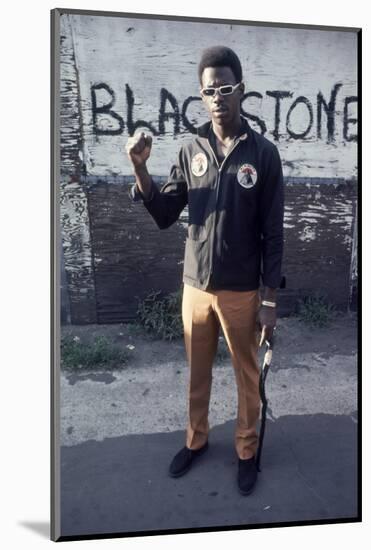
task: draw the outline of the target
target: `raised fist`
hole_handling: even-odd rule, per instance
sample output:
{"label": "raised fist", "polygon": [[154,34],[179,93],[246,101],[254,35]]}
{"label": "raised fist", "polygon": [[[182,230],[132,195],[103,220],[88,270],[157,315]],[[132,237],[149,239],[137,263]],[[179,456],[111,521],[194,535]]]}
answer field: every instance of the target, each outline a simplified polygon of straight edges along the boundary
{"label": "raised fist", "polygon": [[131,162],[135,168],[139,168],[145,165],[150,155],[152,144],[152,136],[144,133],[145,132],[140,132],[129,138],[125,147],[126,151]]}

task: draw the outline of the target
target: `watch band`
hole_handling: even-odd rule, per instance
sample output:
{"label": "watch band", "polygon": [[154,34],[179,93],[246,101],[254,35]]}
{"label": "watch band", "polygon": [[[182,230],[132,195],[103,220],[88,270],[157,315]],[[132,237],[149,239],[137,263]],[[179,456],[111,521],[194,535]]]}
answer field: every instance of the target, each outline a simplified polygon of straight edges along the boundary
{"label": "watch band", "polygon": [[263,300],[262,303],[263,306],[274,307],[276,307],[276,303],[274,302],[269,301],[265,300]]}

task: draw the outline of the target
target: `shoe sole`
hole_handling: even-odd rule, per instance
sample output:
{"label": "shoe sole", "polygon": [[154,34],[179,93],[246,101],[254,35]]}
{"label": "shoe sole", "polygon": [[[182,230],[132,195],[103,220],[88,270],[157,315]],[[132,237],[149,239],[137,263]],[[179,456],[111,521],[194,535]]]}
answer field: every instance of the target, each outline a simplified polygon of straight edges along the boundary
{"label": "shoe sole", "polygon": [[190,470],[193,464],[194,460],[201,456],[207,451],[209,446],[208,445],[204,448],[201,449],[203,450],[199,452],[199,454],[194,457],[191,462],[186,468],[179,472],[174,474],[169,471],[169,476],[175,478],[180,477],[186,473]]}
{"label": "shoe sole", "polygon": [[186,473],[191,469],[192,463],[188,466],[188,467],[181,471],[177,473],[173,473],[169,472],[169,476],[173,478],[177,478],[180,477]]}
{"label": "shoe sole", "polygon": [[250,490],[246,491],[242,490],[243,489],[238,488],[240,494],[245,496],[249,495],[254,491],[255,487],[255,484]]}

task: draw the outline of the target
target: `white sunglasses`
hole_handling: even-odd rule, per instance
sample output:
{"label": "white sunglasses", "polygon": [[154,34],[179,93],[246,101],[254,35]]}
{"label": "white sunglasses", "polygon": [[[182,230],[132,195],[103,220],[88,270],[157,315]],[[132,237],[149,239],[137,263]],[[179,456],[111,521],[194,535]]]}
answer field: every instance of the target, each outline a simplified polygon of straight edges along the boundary
{"label": "white sunglasses", "polygon": [[207,87],[200,90],[201,95],[203,95],[209,97],[214,97],[217,91],[221,95],[229,95],[233,93],[240,86],[241,82],[240,82],[235,85],[224,85],[218,88],[212,87]]}

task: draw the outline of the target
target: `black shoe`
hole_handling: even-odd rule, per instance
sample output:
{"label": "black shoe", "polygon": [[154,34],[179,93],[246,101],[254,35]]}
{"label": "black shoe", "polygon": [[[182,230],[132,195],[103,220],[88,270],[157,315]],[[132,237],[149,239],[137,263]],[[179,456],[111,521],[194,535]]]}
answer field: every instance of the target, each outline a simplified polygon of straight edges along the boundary
{"label": "black shoe", "polygon": [[244,495],[247,495],[251,493],[255,485],[257,478],[257,469],[256,464],[255,457],[247,459],[238,459],[238,485],[240,493]]}
{"label": "black shoe", "polygon": [[193,460],[197,457],[203,454],[208,448],[208,442],[206,442],[204,446],[196,450],[192,450],[187,447],[182,448],[175,456],[172,461],[169,468],[169,473],[171,477],[177,477],[181,476],[187,472],[191,468]]}

